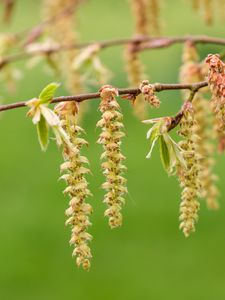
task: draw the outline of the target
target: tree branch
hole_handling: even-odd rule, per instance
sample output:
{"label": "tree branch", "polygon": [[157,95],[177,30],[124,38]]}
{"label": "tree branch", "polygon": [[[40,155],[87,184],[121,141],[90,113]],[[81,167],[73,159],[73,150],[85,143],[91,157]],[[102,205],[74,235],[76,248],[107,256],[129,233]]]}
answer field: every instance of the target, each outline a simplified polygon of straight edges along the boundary
{"label": "tree branch", "polygon": [[3,57],[1,58],[0,63],[0,68],[4,67],[7,64],[16,61],[26,59],[35,55],[49,55],[57,52],[64,51],[68,51],[72,49],[79,49],[84,48],[91,45],[96,44],[100,46],[100,49],[104,49],[109,47],[134,43],[136,44],[135,51],[141,51],[149,49],[161,48],[165,48],[178,43],[183,43],[189,40],[194,43],[205,44],[210,44],[225,45],[225,39],[221,38],[210,37],[202,35],[198,36],[194,36],[188,35],[189,36],[171,37],[161,37],[153,38],[149,36],[119,39],[102,41],[96,41],[77,44],[61,45],[43,48],[38,49],[31,52],[27,52],[25,51]]}
{"label": "tree branch", "polygon": [[[197,92],[200,89],[207,86],[208,85],[207,81],[202,81],[204,82],[199,82],[192,84],[164,84],[158,83],[152,84],[153,87],[155,92],[159,92],[167,90],[178,90],[185,89]],[[87,100],[96,99],[100,97],[100,93],[98,92],[96,93],[90,93],[77,95],[67,96],[62,96],[54,98],[51,102],[52,103],[56,103],[68,101],[72,101],[81,102]],[[3,111],[14,109],[27,106],[26,105],[26,101],[22,101],[24,102],[18,102],[10,104],[1,105],[0,108],[0,112]],[[140,94],[141,92],[139,88],[125,88],[123,89],[118,89],[119,96],[120,95],[131,95],[136,96]]]}

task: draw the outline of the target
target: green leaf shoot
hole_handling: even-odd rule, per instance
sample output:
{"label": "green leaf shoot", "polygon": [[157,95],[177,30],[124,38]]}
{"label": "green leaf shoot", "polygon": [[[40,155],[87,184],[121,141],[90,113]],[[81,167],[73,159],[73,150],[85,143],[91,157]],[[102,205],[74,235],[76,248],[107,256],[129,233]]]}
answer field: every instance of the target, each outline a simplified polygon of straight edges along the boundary
{"label": "green leaf shoot", "polygon": [[163,135],[160,135],[159,138],[159,144],[160,156],[163,166],[167,172],[168,171],[170,170],[170,161],[171,163],[170,157],[170,153],[169,148],[165,140]]}
{"label": "green leaf shoot", "polygon": [[60,85],[59,83],[53,82],[49,84],[41,91],[41,92],[39,96],[40,102],[40,104],[49,104],[52,100],[54,96],[54,94],[57,89]]}
{"label": "green leaf shoot", "polygon": [[46,151],[48,146],[49,140],[49,128],[47,123],[44,117],[41,115],[40,121],[37,124],[37,128],[38,138],[42,151]]}

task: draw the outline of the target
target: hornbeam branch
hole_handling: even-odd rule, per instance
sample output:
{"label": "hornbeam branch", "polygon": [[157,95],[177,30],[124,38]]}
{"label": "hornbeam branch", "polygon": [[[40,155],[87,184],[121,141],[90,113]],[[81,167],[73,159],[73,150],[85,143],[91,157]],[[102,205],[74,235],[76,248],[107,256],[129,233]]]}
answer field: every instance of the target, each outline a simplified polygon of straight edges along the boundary
{"label": "hornbeam branch", "polygon": [[91,45],[96,44],[100,46],[100,49],[104,49],[109,47],[128,44],[132,43],[136,44],[135,51],[141,51],[149,49],[165,48],[178,43],[183,43],[189,40],[194,43],[205,44],[210,44],[225,45],[225,39],[221,38],[210,37],[202,35],[198,36],[194,36],[188,35],[189,36],[171,37],[161,37],[153,38],[149,36],[129,38],[111,40],[101,41],[96,41],[77,44],[63,45],[48,47],[44,49],[42,48],[28,52],[24,51],[3,57],[0,58],[0,68],[1,68],[10,63],[16,61],[26,59],[35,55],[49,55],[57,52],[64,51],[68,51],[72,49],[79,49],[84,48]]}
{"label": "hornbeam branch", "polygon": [[[167,90],[178,90],[185,89],[196,92],[200,89],[207,86],[208,85],[207,81],[201,81],[203,82],[199,82],[192,84],[164,84],[158,83],[152,84],[153,87],[155,92],[159,92]],[[100,93],[98,92],[96,93],[88,93],[84,94],[67,96],[63,96],[57,97],[52,99],[51,103],[56,103],[70,101],[82,102],[86,100],[96,99],[100,97]],[[26,105],[26,101],[22,101],[24,102],[18,102],[9,104],[1,105],[0,108],[0,112],[3,111],[14,109],[27,106]],[[122,89],[118,89],[119,96],[120,95],[131,95],[135,97],[136,96],[140,94],[141,92],[139,88],[126,88]]]}

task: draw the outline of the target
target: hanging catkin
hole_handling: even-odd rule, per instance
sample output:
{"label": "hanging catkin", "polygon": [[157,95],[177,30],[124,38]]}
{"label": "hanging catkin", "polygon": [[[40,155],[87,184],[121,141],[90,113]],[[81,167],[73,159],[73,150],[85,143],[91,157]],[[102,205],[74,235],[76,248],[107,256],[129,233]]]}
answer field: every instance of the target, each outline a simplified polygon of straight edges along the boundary
{"label": "hanging catkin", "polygon": [[68,209],[66,211],[67,220],[65,225],[70,225],[71,229],[71,235],[70,244],[74,246],[73,254],[76,258],[76,262],[78,266],[82,266],[87,271],[90,267],[90,261],[92,257],[89,242],[93,237],[86,231],[91,224],[89,220],[89,216],[92,212],[92,208],[90,204],[85,202],[87,197],[91,196],[91,192],[88,188],[88,182],[84,176],[90,172],[87,167],[88,163],[88,159],[84,156],[81,155],[81,148],[88,143],[84,139],[79,137],[83,131],[83,129],[77,125],[76,118],[78,110],[76,103],[67,102],[62,104],[57,105],[55,109],[60,117],[62,126],[67,133],[73,146],[72,150],[64,144],[63,154],[64,162],[61,164],[60,169],[64,174],[59,178],[65,180],[67,186],[64,191],[64,194],[69,195],[70,200]]}
{"label": "hanging catkin", "polygon": [[117,90],[111,86],[107,85],[102,87],[100,91],[101,101],[99,108],[102,114],[101,120],[97,123],[97,127],[101,127],[102,131],[98,140],[98,144],[102,144],[104,151],[101,157],[104,161],[101,166],[106,179],[105,183],[103,183],[102,187],[106,192],[104,199],[104,203],[106,203],[107,207],[105,214],[109,219],[109,224],[111,228],[114,228],[122,225],[122,217],[121,210],[125,200],[123,195],[127,193],[126,180],[123,176],[124,171],[126,168],[123,164],[124,157],[121,152],[120,145],[121,147],[121,140],[124,136],[122,119],[123,117],[118,103],[116,100]]}

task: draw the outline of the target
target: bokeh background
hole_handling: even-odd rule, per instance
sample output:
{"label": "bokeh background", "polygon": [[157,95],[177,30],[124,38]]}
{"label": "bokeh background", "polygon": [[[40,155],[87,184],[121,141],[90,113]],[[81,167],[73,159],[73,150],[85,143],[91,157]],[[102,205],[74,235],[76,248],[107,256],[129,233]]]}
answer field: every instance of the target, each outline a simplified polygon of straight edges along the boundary
{"label": "bokeh background", "polygon": [[[218,185],[221,191],[220,200],[221,209],[217,212],[209,212],[202,201],[199,221],[196,233],[186,240],[178,228],[178,210],[180,198],[180,190],[176,177],[169,178],[162,168],[156,148],[150,161],[145,159],[149,146],[145,137],[147,127],[133,117],[129,103],[122,103],[127,136],[124,140],[123,151],[126,156],[127,171],[129,193],[124,211],[124,224],[119,230],[110,230],[104,217],[103,191],[99,188],[104,179],[101,173],[99,159],[101,147],[95,143],[98,135],[95,125],[100,116],[97,110],[98,101],[93,101],[83,123],[90,146],[86,153],[91,162],[93,176],[89,177],[90,187],[95,196],[91,199],[94,208],[91,231],[94,237],[92,244],[93,254],[92,267],[88,273],[76,267],[71,255],[72,249],[68,244],[70,230],[64,226],[65,218],[64,211],[67,206],[68,199],[61,194],[65,183],[58,182],[59,172],[59,165],[63,160],[53,141],[45,154],[40,151],[34,127],[29,119],[25,117],[26,109],[13,110],[1,114],[0,125],[0,242],[0,299],[35,300],[56,300],[60,299],[101,300],[171,299],[196,300],[225,299],[225,214],[224,156],[217,157],[216,171],[220,178]],[[80,10],[79,17],[80,40],[85,41],[127,37],[133,34],[133,21],[127,1],[113,0],[88,1]],[[193,34],[204,34],[223,37],[225,33],[225,26],[217,13],[213,27],[207,27],[199,16],[192,11],[190,1],[166,1],[162,11],[163,21],[163,34],[168,35]],[[147,51],[142,55],[152,82],[176,82],[181,61],[182,45],[175,45],[167,49]],[[15,93],[11,95],[6,92],[3,83],[0,88],[4,103],[29,99],[36,96],[45,85],[55,79],[43,72],[43,67],[39,66],[31,70],[26,69]],[[1,31],[17,32],[34,25],[40,21],[40,1],[18,0],[12,24],[5,26],[1,24]],[[102,59],[115,73],[112,83],[119,87],[127,86],[121,47],[115,47],[102,52]],[[160,92],[162,104],[160,110],[150,110],[149,117],[174,114],[180,108],[181,100],[179,92]],[[202,59],[207,53],[221,52],[222,48],[210,45],[198,46]],[[61,85],[57,95],[68,94]],[[17,67],[24,69],[26,62],[18,62]]]}

